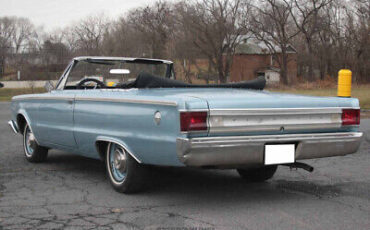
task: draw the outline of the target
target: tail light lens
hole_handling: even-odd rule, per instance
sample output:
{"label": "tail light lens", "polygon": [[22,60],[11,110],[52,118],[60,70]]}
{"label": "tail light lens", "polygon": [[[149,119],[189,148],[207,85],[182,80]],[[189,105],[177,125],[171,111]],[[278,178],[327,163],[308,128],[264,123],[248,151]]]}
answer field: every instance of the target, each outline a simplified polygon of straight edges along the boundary
{"label": "tail light lens", "polygon": [[360,109],[343,109],[342,112],[342,125],[359,125],[360,123]]}
{"label": "tail light lens", "polygon": [[181,112],[180,115],[181,131],[183,132],[196,131],[205,131],[208,129],[207,125],[207,121],[208,113],[206,112]]}

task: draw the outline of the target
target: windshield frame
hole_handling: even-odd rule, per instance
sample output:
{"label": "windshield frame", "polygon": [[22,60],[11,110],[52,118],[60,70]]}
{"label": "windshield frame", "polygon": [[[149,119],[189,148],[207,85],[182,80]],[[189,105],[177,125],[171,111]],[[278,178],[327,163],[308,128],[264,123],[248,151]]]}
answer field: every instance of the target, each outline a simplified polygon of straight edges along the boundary
{"label": "windshield frame", "polygon": [[96,61],[97,62],[102,61],[100,62],[109,61],[120,61],[132,63],[145,64],[164,64],[168,67],[166,67],[166,71],[165,78],[174,79],[175,79],[175,75],[172,61],[157,59],[140,58],[118,57],[75,57],[71,62],[66,68],[63,73],[57,84],[56,89],[57,90],[65,90],[66,84],[68,82],[68,78],[70,74],[70,73],[77,64],[79,62],[83,61],[88,62],[92,62]]}

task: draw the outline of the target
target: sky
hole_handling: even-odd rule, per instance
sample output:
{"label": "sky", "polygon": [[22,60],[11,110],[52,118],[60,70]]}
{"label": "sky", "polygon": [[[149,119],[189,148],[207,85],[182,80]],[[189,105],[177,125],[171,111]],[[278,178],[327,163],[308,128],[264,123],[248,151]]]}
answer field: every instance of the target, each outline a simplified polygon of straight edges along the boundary
{"label": "sky", "polygon": [[0,0],[0,17],[7,16],[27,17],[37,26],[43,26],[47,30],[54,30],[69,25],[75,21],[90,15],[102,13],[102,12],[109,17],[114,18],[123,14],[133,8],[143,6],[154,3],[154,0]]}

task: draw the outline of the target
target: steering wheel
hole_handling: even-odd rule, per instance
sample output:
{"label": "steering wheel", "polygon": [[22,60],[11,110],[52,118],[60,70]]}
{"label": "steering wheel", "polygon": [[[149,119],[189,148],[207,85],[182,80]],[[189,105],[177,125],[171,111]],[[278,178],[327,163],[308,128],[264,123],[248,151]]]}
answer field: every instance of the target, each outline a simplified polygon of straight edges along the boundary
{"label": "steering wheel", "polygon": [[94,78],[85,78],[76,85],[77,89],[81,89],[85,87],[82,86],[87,82],[94,82],[96,83],[96,87],[95,85],[94,89],[98,87],[98,85],[100,89],[101,88],[105,87],[105,84],[101,81]]}

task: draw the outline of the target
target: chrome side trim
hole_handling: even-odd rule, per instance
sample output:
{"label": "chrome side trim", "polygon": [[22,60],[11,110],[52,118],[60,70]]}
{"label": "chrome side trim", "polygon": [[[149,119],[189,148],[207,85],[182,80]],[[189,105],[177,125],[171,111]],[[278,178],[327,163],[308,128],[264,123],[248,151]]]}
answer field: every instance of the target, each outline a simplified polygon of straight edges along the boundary
{"label": "chrome side trim", "polygon": [[11,121],[8,121],[8,125],[10,126],[14,133],[18,134],[19,132],[18,128],[16,124],[13,120],[9,120]]}
{"label": "chrome side trim", "polygon": [[170,101],[148,100],[133,99],[115,98],[110,98],[92,97],[80,97],[78,96],[74,99],[77,101],[91,101],[108,102],[127,103],[147,104],[159,105],[172,106],[177,106],[177,102]]}
{"label": "chrome side trim", "polygon": [[209,109],[180,109],[177,111],[182,112],[209,112]]}
{"label": "chrome side trim", "polygon": [[264,148],[265,144],[290,143],[296,144],[296,153],[295,160],[320,158],[324,157],[339,156],[353,153],[357,151],[360,145],[363,133],[359,132],[344,132],[342,133],[324,133],[302,134],[269,135],[251,136],[237,136],[215,137],[181,138],[177,138],[177,153],[179,158],[185,165],[192,166],[236,166],[259,165],[263,164],[264,154]]}
{"label": "chrome side trim", "polygon": [[68,96],[17,96],[12,99],[12,100],[16,101],[21,100],[65,100],[69,101],[74,100],[74,97]]}
{"label": "chrome side trim", "polygon": [[73,100],[78,101],[91,101],[108,102],[127,103],[148,104],[158,105],[173,106],[177,106],[177,102],[170,101],[150,100],[131,99],[119,98],[113,98],[93,97],[84,97],[78,96],[74,97],[66,96],[18,96],[12,99],[15,100],[65,100],[69,101]]}

